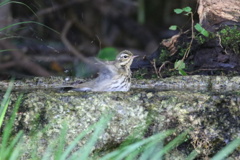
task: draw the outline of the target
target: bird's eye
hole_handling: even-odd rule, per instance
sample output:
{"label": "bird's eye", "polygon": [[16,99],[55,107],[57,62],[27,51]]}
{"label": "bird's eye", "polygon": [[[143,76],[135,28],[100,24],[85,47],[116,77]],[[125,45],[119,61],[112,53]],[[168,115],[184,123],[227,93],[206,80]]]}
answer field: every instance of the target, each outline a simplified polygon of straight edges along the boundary
{"label": "bird's eye", "polygon": [[123,58],[127,58],[126,54],[124,57],[123,55]]}

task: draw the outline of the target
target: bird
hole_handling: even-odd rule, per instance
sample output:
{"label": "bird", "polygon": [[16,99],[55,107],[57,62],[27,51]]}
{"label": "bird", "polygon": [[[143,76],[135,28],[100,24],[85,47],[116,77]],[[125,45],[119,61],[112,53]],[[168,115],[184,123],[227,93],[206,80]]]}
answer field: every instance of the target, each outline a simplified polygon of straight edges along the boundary
{"label": "bird", "polygon": [[96,65],[98,66],[99,70],[98,77],[90,81],[83,83],[75,85],[71,90],[76,91],[92,91],[96,92],[103,91],[110,91],[108,92],[115,91],[129,91],[129,90],[131,86],[131,72],[130,67],[132,63],[134,58],[138,56],[134,55],[133,54],[133,53],[128,50],[122,50],[117,56],[115,61],[102,61],[97,59]]}

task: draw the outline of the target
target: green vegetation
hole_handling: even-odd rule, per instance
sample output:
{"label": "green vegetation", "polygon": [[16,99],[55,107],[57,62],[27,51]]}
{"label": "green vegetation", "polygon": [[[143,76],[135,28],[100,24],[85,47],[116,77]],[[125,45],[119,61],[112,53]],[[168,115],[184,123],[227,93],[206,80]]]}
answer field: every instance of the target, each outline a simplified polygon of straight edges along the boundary
{"label": "green vegetation", "polygon": [[0,129],[2,126],[3,121],[7,108],[8,108],[10,93],[11,92],[13,85],[13,83],[11,82],[9,87],[8,88],[8,89],[3,97],[3,99],[1,103],[0,114]]}
{"label": "green vegetation", "polygon": [[41,23],[33,21],[22,21],[24,22],[20,22],[12,24],[2,28],[0,28],[0,32],[9,28],[13,27],[17,25],[26,24],[31,24],[31,23],[43,26],[52,31],[58,34],[61,34],[59,32]]}
{"label": "green vegetation", "polygon": [[187,75],[185,71],[182,69],[185,69],[185,62],[184,64],[183,60],[177,60],[174,64],[174,68],[179,71],[179,74],[183,75]]}
{"label": "green vegetation", "polygon": [[[175,63],[174,65],[174,69],[179,71],[180,76],[181,75],[186,75],[186,72],[183,71],[187,68],[186,67],[185,60],[189,55],[192,45],[194,39],[199,44],[203,44],[208,41],[212,39],[219,39],[219,44],[224,50],[225,48],[225,53],[228,54],[228,51],[232,51],[236,54],[240,54],[240,31],[238,27],[236,26],[232,27],[226,26],[224,28],[217,32],[217,34],[210,32],[205,29],[198,23],[194,25],[192,8],[188,7],[184,7],[186,8],[178,9],[173,9],[176,14],[190,15],[191,17],[191,33],[191,40],[189,44],[186,44],[186,48],[184,43],[179,48],[178,55],[183,58],[179,60],[179,56],[178,59]],[[178,27],[175,25],[173,25],[168,28],[171,30],[176,30]],[[179,28],[181,33],[182,32],[180,28]],[[194,29],[196,30],[194,33]]]}
{"label": "green vegetation", "polygon": [[131,76],[137,79],[144,79],[145,77],[148,73],[149,72],[147,68],[143,68],[139,69],[132,73],[134,74]]}
{"label": "green vegetation", "polygon": [[[177,60],[174,64],[174,69],[179,71],[179,74],[182,75],[187,75],[187,73],[183,70],[186,69],[186,65],[184,61],[188,56],[190,52],[192,44],[194,39],[197,39],[201,44],[205,42],[205,40],[206,36],[208,38],[210,35],[210,33],[206,30],[198,23],[194,25],[193,17],[193,13],[191,7],[184,7],[186,8],[178,9],[174,9],[174,12],[177,14],[183,14],[187,16],[190,15],[191,17],[191,39],[190,43],[189,43],[187,48],[183,49],[182,47],[181,49],[179,53],[179,54],[182,58],[181,60]],[[171,25],[169,29],[172,30],[176,30],[178,27],[175,25]],[[196,36],[194,32],[194,27],[199,34]],[[201,36],[202,34],[205,38],[201,38],[203,37]]]}
{"label": "green vegetation", "polygon": [[162,49],[160,54],[159,59],[161,62],[167,61],[169,59],[169,55],[170,55],[169,51],[165,49]]}
{"label": "green vegetation", "polygon": [[[186,8],[178,9],[180,8],[174,9],[174,12],[177,14],[183,14],[188,16],[189,15],[191,16],[191,20],[192,24],[191,22],[192,30],[192,35],[190,43],[186,49],[184,53],[183,58],[181,60],[177,60],[174,64],[174,69],[179,71],[179,74],[182,75],[186,75],[188,74],[184,71],[185,67],[186,66],[184,61],[188,56],[189,55],[193,40],[195,36],[193,28],[194,23],[193,18],[193,13],[191,7],[184,7]],[[178,27],[174,25],[169,27],[170,30],[176,30],[177,28]],[[182,54],[181,52],[180,54]]]}
{"label": "green vegetation", "polygon": [[237,26],[232,27],[232,28],[228,26],[225,26],[223,29],[218,32],[219,39],[222,46],[227,50],[231,50],[236,54],[240,54],[240,31],[237,27]]}
{"label": "green vegetation", "polygon": [[209,32],[202,27],[198,22],[194,27],[199,33],[206,37],[209,37]]}
{"label": "green vegetation", "polygon": [[[23,135],[23,132],[21,131],[18,132],[15,136],[11,137],[11,134],[14,123],[15,117],[16,119],[16,114],[20,104],[22,97],[22,95],[21,94],[16,102],[16,103],[11,115],[10,119],[6,122],[5,121],[5,126],[2,134],[1,132],[0,145],[0,158],[1,160],[10,159],[15,159],[18,157],[20,150],[20,142]],[[4,96],[0,107],[0,129],[2,129],[3,127],[3,123],[2,123],[5,116],[6,111],[8,107],[10,98],[10,93],[12,89],[13,85],[13,82],[11,82],[9,87]]]}
{"label": "green vegetation", "polygon": [[108,47],[101,49],[98,54],[97,56],[99,59],[112,61],[115,60],[118,53],[117,49],[112,47]]}
{"label": "green vegetation", "polygon": [[[240,31],[238,27],[236,26],[232,27],[226,26],[224,28],[217,32],[217,34],[210,32],[205,29],[198,23],[194,25],[192,8],[188,7],[184,7],[186,8],[178,9],[173,9],[176,14],[190,15],[191,17],[191,41],[187,44],[181,44],[181,46],[178,46],[178,55],[180,55],[175,58],[179,60],[177,60],[174,65],[174,69],[178,71],[180,75],[186,75],[186,72],[184,72],[187,66],[185,63],[185,59],[189,56],[190,51],[192,47],[193,40],[194,40],[199,44],[203,44],[208,41],[214,39],[214,40],[219,39],[219,45],[224,49],[226,54],[229,54],[228,51],[232,51],[236,54],[240,54]],[[181,33],[182,32],[180,28],[175,25],[173,25],[168,28],[171,30],[175,30],[179,28]],[[165,57],[164,53],[162,57]]]}

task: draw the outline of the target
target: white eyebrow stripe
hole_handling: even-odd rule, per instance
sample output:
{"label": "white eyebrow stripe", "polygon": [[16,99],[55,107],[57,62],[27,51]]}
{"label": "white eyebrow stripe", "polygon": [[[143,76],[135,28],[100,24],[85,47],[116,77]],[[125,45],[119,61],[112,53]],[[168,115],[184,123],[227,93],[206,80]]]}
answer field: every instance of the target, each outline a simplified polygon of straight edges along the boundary
{"label": "white eyebrow stripe", "polygon": [[121,54],[121,57],[126,56],[130,56],[127,54]]}

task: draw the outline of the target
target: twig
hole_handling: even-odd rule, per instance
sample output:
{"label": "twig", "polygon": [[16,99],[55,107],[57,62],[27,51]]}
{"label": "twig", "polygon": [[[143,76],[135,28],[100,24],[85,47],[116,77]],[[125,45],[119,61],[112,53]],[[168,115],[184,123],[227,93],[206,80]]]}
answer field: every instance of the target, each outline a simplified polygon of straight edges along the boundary
{"label": "twig", "polygon": [[[86,26],[77,19],[79,19],[76,15],[72,10],[69,10],[68,16],[70,20],[71,18],[72,22],[77,29],[81,31],[81,33],[82,33],[87,37],[90,39],[92,39],[94,36],[95,38],[95,36],[89,28],[89,27]],[[105,47],[108,46],[103,40],[101,43],[101,47]]]}
{"label": "twig", "polygon": [[11,62],[5,62],[7,63],[0,64],[0,70],[2,70],[13,67],[17,64],[13,61],[9,61]]}
{"label": "twig", "polygon": [[92,61],[91,61],[84,56],[70,43],[66,37],[68,31],[72,25],[72,21],[67,21],[67,22],[64,27],[61,35],[61,39],[65,46],[69,49],[71,53],[77,57],[77,58],[85,63],[91,64]]}
{"label": "twig", "polygon": [[154,58],[153,61],[150,61],[154,68],[155,74],[156,74],[159,79],[160,77],[157,70],[156,64],[156,60]]}
{"label": "twig", "polygon": [[167,61],[163,62],[163,63],[159,68],[158,73],[161,78],[162,78],[161,71],[164,66],[169,63],[172,63],[170,61]]}
{"label": "twig", "polygon": [[[6,62],[5,66],[0,66],[6,69],[7,67],[11,67],[16,66],[20,67],[35,75],[40,76],[50,76],[51,74],[46,70],[39,65],[29,60],[28,57],[26,57],[22,51],[18,49],[10,43],[7,41],[5,40],[0,42],[1,46],[6,49],[11,49],[12,55],[13,53],[13,58],[14,58],[13,62],[7,64]],[[13,64],[14,63],[16,64]]]}
{"label": "twig", "polygon": [[219,44],[222,49],[224,49],[224,51],[228,56],[229,54],[225,48],[223,47],[221,43],[222,43],[220,34],[218,33],[215,35],[217,36],[219,40]]}
{"label": "twig", "polygon": [[101,42],[100,38],[96,35],[97,38],[99,42],[99,52],[101,49]]}
{"label": "twig", "polygon": [[183,58],[182,59],[183,62],[188,56],[190,52],[193,41],[195,37],[194,30],[194,25],[193,14],[191,11],[190,15],[191,13],[191,22],[192,20],[191,27],[191,34],[192,32],[191,36],[191,40],[189,45],[188,48],[187,48]]}
{"label": "twig", "polygon": [[36,13],[37,17],[34,15],[31,17],[30,16],[30,20],[34,20],[35,19],[39,16],[43,16],[56,11],[63,9],[67,7],[75,4],[76,3],[82,3],[86,1],[89,1],[87,0],[73,0],[71,1],[61,5],[55,5],[51,7],[46,8],[41,10]]}

